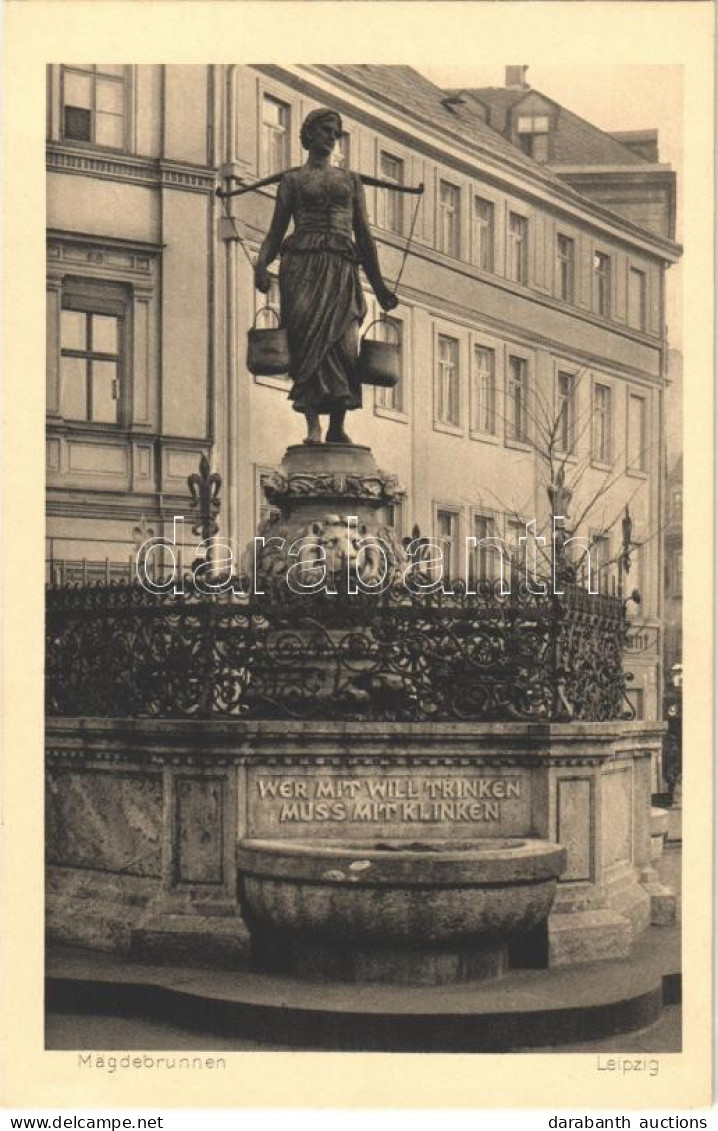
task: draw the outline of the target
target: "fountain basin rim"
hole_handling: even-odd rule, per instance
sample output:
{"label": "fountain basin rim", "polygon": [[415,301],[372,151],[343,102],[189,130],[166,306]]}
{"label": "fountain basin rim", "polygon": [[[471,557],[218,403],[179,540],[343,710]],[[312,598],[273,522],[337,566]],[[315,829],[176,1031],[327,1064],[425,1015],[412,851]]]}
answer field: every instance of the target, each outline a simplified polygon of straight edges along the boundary
{"label": "fountain basin rim", "polygon": [[391,847],[382,848],[373,843],[332,841],[249,839],[239,841],[237,852],[237,865],[241,873],[269,879],[274,878],[299,882],[382,886],[394,883],[415,887],[430,885],[465,886],[507,885],[555,881],[565,866],[565,850],[559,845],[542,839],[525,838],[483,838],[469,842],[429,841],[424,847],[409,843],[405,849],[399,840],[383,842]]}

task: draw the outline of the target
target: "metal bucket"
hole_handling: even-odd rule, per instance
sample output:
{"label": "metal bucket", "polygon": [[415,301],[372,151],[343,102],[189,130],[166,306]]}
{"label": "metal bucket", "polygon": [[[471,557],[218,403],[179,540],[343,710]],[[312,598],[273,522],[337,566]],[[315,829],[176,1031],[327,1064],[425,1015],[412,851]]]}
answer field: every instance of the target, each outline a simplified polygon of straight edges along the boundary
{"label": "metal bucket", "polygon": [[[400,346],[399,331],[395,324],[379,317],[369,325],[361,341],[358,363],[361,384],[392,388],[398,384],[400,377]],[[395,343],[373,340],[369,340],[367,336],[369,332],[376,323],[382,323],[395,331],[397,339]]]}
{"label": "metal bucket", "polygon": [[[248,332],[247,367],[254,376],[269,376],[286,374],[290,367],[290,356],[287,330],[279,326],[279,315],[273,307],[267,306],[256,313],[253,327]],[[278,325],[272,328],[258,328],[256,324],[259,314],[269,310],[276,318]]]}

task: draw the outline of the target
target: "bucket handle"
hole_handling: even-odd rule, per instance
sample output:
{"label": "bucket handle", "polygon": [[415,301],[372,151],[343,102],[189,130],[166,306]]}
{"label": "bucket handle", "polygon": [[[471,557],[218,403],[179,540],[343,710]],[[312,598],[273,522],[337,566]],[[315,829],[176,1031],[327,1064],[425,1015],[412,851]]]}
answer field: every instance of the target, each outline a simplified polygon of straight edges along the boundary
{"label": "bucket handle", "polygon": [[280,327],[280,318],[279,314],[275,308],[268,304],[260,308],[255,314],[252,328],[257,329],[257,320],[260,314],[267,312],[269,312],[274,315],[277,320],[277,327]]}
{"label": "bucket handle", "polygon": [[392,329],[396,335],[396,340],[395,345],[400,346],[400,334],[398,326],[395,322],[380,316],[372,321],[367,327],[361,339],[362,343],[366,339],[369,332],[377,323],[382,323]]}

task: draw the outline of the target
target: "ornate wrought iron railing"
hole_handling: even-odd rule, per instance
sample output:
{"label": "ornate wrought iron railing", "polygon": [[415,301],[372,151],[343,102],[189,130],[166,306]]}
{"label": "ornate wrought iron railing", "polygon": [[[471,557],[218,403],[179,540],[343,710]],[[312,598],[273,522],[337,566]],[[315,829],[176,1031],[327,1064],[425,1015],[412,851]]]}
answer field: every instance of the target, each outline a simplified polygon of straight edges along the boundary
{"label": "ornate wrought iron railing", "polygon": [[139,584],[50,585],[47,595],[47,710],[50,715],[116,717],[204,717],[432,720],[508,720],[599,721],[631,717],[622,662],[627,631],[623,602],[567,585],[565,594],[538,596],[517,585],[504,597],[493,584],[480,583],[473,595],[459,582],[450,593],[414,595],[402,587],[379,596],[303,595],[207,596],[190,584],[181,595],[148,593]]}

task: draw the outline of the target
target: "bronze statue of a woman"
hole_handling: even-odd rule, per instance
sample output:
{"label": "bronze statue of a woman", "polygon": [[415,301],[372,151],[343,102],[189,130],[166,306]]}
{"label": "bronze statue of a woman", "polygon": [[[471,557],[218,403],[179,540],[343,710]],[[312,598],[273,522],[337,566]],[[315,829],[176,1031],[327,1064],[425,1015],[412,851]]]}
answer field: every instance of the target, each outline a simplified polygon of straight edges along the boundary
{"label": "bronze statue of a woman", "polygon": [[[273,218],[255,265],[255,286],[264,294],[270,289],[268,266],[281,253],[279,278],[282,323],[288,332],[290,351],[291,398],[295,410],[305,414],[307,425],[306,443],[321,443],[320,414],[329,414],[328,443],[352,443],[344,430],[345,411],[361,407],[361,386],[357,369],[359,327],[367,311],[358,271],[362,267],[383,310],[392,310],[399,302],[383,281],[367,216],[363,185],[358,174],[331,165],[331,156],[343,126],[339,113],[324,107],[309,113],[302,125],[300,141],[309,154],[303,166],[287,171],[280,179]],[[290,220],[295,221],[292,235],[284,239]]]}

